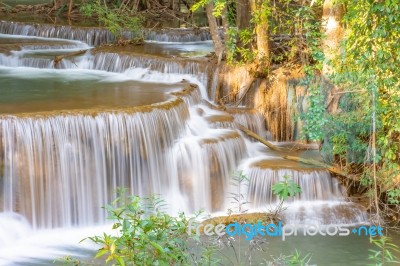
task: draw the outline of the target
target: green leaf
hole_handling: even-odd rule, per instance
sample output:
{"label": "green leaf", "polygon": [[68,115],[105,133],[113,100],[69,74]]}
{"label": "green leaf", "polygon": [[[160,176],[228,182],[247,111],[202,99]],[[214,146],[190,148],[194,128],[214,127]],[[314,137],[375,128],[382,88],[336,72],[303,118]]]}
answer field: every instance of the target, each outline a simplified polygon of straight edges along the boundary
{"label": "green leaf", "polygon": [[154,242],[150,241],[150,244],[155,248],[161,253],[164,253],[164,249],[158,244]]}
{"label": "green leaf", "polygon": [[95,257],[96,258],[98,258],[108,253],[109,251],[106,249],[100,249],[102,250],[98,251]]}

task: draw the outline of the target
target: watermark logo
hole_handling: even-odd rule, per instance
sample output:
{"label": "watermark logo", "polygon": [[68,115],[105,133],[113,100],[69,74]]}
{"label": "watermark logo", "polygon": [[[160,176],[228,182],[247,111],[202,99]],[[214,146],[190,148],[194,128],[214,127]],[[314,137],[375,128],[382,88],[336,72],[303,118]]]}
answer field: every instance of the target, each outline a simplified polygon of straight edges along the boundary
{"label": "watermark logo", "polygon": [[284,241],[290,236],[314,236],[318,235],[323,236],[348,236],[351,234],[359,236],[383,236],[383,228],[379,226],[361,226],[357,228],[350,229],[349,227],[340,225],[324,225],[286,224],[284,225],[280,222],[276,224],[272,223],[264,225],[260,222],[253,224],[247,224],[232,223],[227,225],[221,224],[213,225],[215,224],[203,224],[195,223],[190,219],[188,227],[188,234],[191,235],[194,231],[196,235],[200,235],[201,231],[207,236],[219,236],[228,235],[232,237],[237,235],[238,236],[244,235],[249,242],[250,240],[257,236],[270,237],[280,237]]}

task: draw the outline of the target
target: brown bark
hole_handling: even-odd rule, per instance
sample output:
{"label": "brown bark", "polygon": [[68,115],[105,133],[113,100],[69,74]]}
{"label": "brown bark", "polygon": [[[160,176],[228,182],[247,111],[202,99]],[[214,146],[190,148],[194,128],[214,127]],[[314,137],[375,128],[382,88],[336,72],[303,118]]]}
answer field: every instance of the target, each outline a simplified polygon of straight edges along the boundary
{"label": "brown bark", "polygon": [[[323,6],[322,29],[326,37],[324,39],[322,45],[323,49],[326,59],[324,63],[322,72],[325,78],[325,82],[328,86],[330,82],[327,78],[332,72],[332,67],[331,62],[339,55],[340,51],[340,42],[342,41],[344,33],[343,27],[341,23],[342,18],[344,14],[344,9],[342,4],[335,4],[333,0],[325,0]],[[338,111],[338,107],[341,95],[337,86],[331,84],[331,89],[329,92],[327,102],[327,109],[329,113],[335,113]]]}
{"label": "brown bark", "polygon": [[324,168],[325,169],[332,173],[339,175],[339,176],[348,177],[345,173],[338,168],[321,162],[315,160],[292,156],[283,156],[282,158],[289,160],[311,165]]}
{"label": "brown bark", "polygon": [[87,50],[81,50],[74,52],[63,55],[55,56],[54,61],[54,65],[56,66],[65,58],[75,56],[81,55],[85,54]]}
{"label": "brown bark", "polygon": [[264,139],[257,134],[240,124],[239,123],[235,123],[235,126],[244,133],[248,136],[253,138],[255,139],[266,146],[272,150],[277,151],[282,151],[283,149],[274,145],[270,142]]}
{"label": "brown bark", "polygon": [[228,31],[229,27],[229,23],[227,15],[228,13],[228,9],[226,4],[222,12],[221,16],[223,29],[224,29],[224,33],[226,33]]}
{"label": "brown bark", "polygon": [[239,30],[242,30],[250,27],[250,23],[251,17],[249,0],[238,0],[236,1],[237,5],[237,26]]}
{"label": "brown bark", "polygon": [[74,2],[73,4],[73,0],[70,0],[69,5],[68,13],[67,16],[70,17],[71,15],[72,10]]}
{"label": "brown bark", "polygon": [[[250,29],[251,14],[250,9],[250,5],[249,0],[238,0],[236,1],[237,5],[237,12],[236,23],[239,31],[245,30],[246,29]],[[247,44],[245,46],[239,39],[237,45],[239,47],[243,47],[250,50],[251,48],[251,44]],[[242,59],[239,53],[238,58],[239,62]]]}
{"label": "brown bark", "polygon": [[211,13],[213,13],[214,6],[213,2],[210,2],[210,3],[206,5],[206,12],[209,24],[210,31],[213,42],[214,42],[215,52],[218,59],[218,63],[220,63],[221,62],[224,55],[224,47],[220,36],[218,27],[217,22],[215,16]]}
{"label": "brown bark", "polygon": [[[256,25],[255,29],[257,41],[256,39],[257,47],[257,54],[258,64],[262,64],[263,68],[268,68],[269,64],[269,45],[268,22],[268,18],[264,15],[260,15],[259,20],[256,24]],[[263,9],[263,5],[262,7],[263,1],[261,0],[250,0],[250,5],[252,13],[256,13]]]}
{"label": "brown bark", "polygon": [[179,0],[171,0],[171,2],[170,9],[174,11],[175,12],[179,12]]}
{"label": "brown bark", "polygon": [[[284,156],[281,158],[285,159],[315,166],[324,168],[330,172],[344,177],[348,177],[342,170],[334,166],[326,164],[322,162],[316,160],[308,159],[303,158],[294,156]],[[240,130],[246,134],[246,135],[255,139],[266,146],[272,150],[277,151],[284,151],[287,150],[276,146],[270,142],[264,139],[257,134],[242,125],[238,123],[235,123],[235,126]]]}
{"label": "brown bark", "polygon": [[[323,6],[322,25],[322,29],[326,37],[323,40],[323,49],[325,56],[328,61],[334,60],[335,57],[339,55],[339,50],[340,42],[342,41],[344,33],[343,27],[341,23],[342,18],[344,14],[344,9],[342,4],[335,4],[333,0],[325,0]],[[325,62],[323,70],[323,74],[331,74],[332,70],[329,62]]]}

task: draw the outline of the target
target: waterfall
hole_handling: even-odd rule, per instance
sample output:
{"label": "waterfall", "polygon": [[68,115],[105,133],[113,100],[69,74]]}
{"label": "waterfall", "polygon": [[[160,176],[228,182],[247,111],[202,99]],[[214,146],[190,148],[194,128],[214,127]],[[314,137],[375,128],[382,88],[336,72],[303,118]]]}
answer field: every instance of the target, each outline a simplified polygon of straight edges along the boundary
{"label": "waterfall", "polygon": [[12,213],[2,212],[0,215],[0,248],[4,248],[10,246],[15,242],[25,237],[30,232],[31,228],[30,224],[25,217],[21,215],[16,213]]}
{"label": "waterfall", "polygon": [[[15,67],[23,67],[44,68],[54,68],[54,61],[53,59],[43,58],[21,58],[14,56],[9,56],[2,54],[0,54],[0,66]],[[64,62],[62,62],[62,64],[60,68],[66,68]]]}
{"label": "waterfall", "polygon": [[[183,59],[175,59],[136,55],[137,56],[126,55],[122,55],[114,53],[96,53],[80,63],[79,67],[90,69],[103,70],[111,72],[122,72],[131,68],[144,68],[156,71],[162,73],[187,74],[194,76],[207,88],[208,83],[208,73],[210,70],[210,65],[198,60]],[[70,67],[73,67],[72,63]]]}
{"label": "waterfall", "polygon": [[100,28],[94,28],[86,27],[86,28],[61,25],[32,24],[28,24],[16,22],[0,21],[0,33],[14,35],[34,36],[38,37],[63,39],[80,41],[92,46],[96,46],[113,42],[114,38],[112,34],[108,30]]}
{"label": "waterfall", "polygon": [[23,213],[32,223],[34,228],[50,228],[54,227],[92,224],[106,219],[100,207],[109,201],[115,187],[128,187],[136,194],[162,193],[169,183],[169,168],[172,163],[168,161],[170,149],[174,141],[183,131],[184,121],[188,119],[188,108],[182,101],[176,106],[169,109],[155,108],[150,112],[140,113],[102,113],[95,116],[77,115],[58,116],[45,118],[17,118],[13,117],[1,119],[0,124],[3,151],[2,158],[3,165],[2,194],[4,198],[2,209],[6,211]]}
{"label": "waterfall", "polygon": [[112,200],[114,190],[118,187],[128,187],[131,193],[143,196],[155,193],[165,198],[170,205],[170,211],[175,213],[180,210],[191,212],[204,208],[210,211],[222,211],[225,205],[230,177],[241,160],[248,153],[244,140],[236,131],[210,128],[206,118],[198,114],[196,109],[201,108],[205,113],[216,112],[200,105],[201,95],[199,89],[193,85],[172,93],[177,99],[168,102],[118,111],[96,113],[90,110],[61,115],[40,113],[35,116],[0,116],[0,163],[3,169],[0,173],[0,186],[1,190],[0,207],[2,211],[19,213],[28,219],[34,229],[93,225],[104,223],[107,214],[100,208]]}
{"label": "waterfall", "polygon": [[149,30],[145,31],[145,40],[151,41],[162,42],[167,42],[169,43],[174,42],[178,43],[189,42],[194,42],[207,41],[211,40],[211,36],[207,28],[193,29],[186,29],[181,28],[177,29],[171,29]]}
{"label": "waterfall", "polygon": [[328,172],[324,170],[309,170],[273,169],[251,168],[248,174],[250,178],[249,189],[249,199],[255,207],[259,207],[265,204],[277,202],[278,198],[273,194],[271,189],[272,185],[284,180],[284,176],[289,176],[295,183],[299,185],[302,190],[301,193],[291,200],[311,201],[324,200],[342,200],[345,194],[343,188],[336,179],[332,178]]}
{"label": "waterfall", "polygon": [[229,111],[233,116],[234,117],[234,121],[246,127],[252,131],[263,137],[267,137],[267,131],[265,127],[265,123],[264,120],[265,120],[261,113],[254,109],[242,108],[237,108]]}
{"label": "waterfall", "polygon": [[[61,39],[81,41],[91,46],[97,46],[114,42],[115,39],[112,33],[106,29],[97,27],[78,27],[63,25],[37,24],[31,24],[16,22],[4,21],[0,21],[0,33],[12,35],[19,35]],[[204,29],[169,29],[155,30],[145,29],[144,34],[145,40],[160,42],[174,42],[178,43],[191,42],[208,41],[212,39],[208,29],[202,28]],[[130,38],[132,37],[132,33],[128,32],[124,32],[125,37]]]}
{"label": "waterfall", "polygon": [[[37,53],[38,51],[28,49],[24,47],[21,51],[14,52],[10,55],[0,54],[0,66],[15,67],[26,67],[56,69],[78,69],[101,70],[109,72],[114,72],[121,73],[129,70],[135,76],[134,69],[145,69],[158,72],[157,75],[164,74],[177,74],[188,75],[185,78],[189,80],[197,79],[206,88],[208,87],[209,75],[213,70],[213,66],[203,60],[189,59],[180,59],[137,54],[131,55],[126,55],[114,53],[103,52],[92,54],[88,51],[85,55],[72,59],[64,59],[58,64],[54,64],[54,56],[42,56],[34,54],[36,56],[31,56],[32,53]],[[79,50],[83,47],[77,43],[75,50]],[[60,51],[57,49],[52,49],[55,52]],[[205,98],[207,93],[204,91]],[[47,48],[51,49],[51,45]]]}
{"label": "waterfall", "polygon": [[226,130],[221,135],[221,131],[216,132],[208,138],[200,138],[195,136],[187,137],[179,141],[174,150],[176,157],[178,168],[178,177],[181,182],[181,192],[185,191],[188,196],[186,200],[194,203],[191,211],[195,211],[204,208],[211,211],[221,211],[225,209],[226,189],[228,187],[230,178],[234,170],[240,161],[246,154],[246,147],[244,142],[240,135],[234,131]]}
{"label": "waterfall", "polygon": [[333,179],[328,171],[320,169],[309,169],[305,168],[291,169],[287,168],[275,169],[272,167],[262,166],[259,161],[260,166],[254,165],[247,168],[245,172],[249,176],[248,189],[248,199],[252,207],[256,209],[261,209],[271,206],[275,206],[279,203],[279,199],[272,193],[272,186],[277,183],[284,181],[284,177],[286,176],[301,188],[301,192],[293,198],[289,199],[285,202],[286,209],[283,213],[283,219],[287,222],[298,224],[320,224],[324,225],[331,224],[343,224],[347,225],[364,223],[367,219],[367,213],[359,206],[345,200],[345,190],[335,177]]}
{"label": "waterfall", "polygon": [[[260,149],[238,132],[234,122],[242,124],[263,137],[267,135],[264,117],[254,109],[238,108],[225,111],[214,110],[200,103],[207,95],[207,89],[215,67],[205,59],[195,59],[164,57],[134,53],[90,52],[78,57],[65,59],[58,65],[53,64],[54,54],[61,53],[67,49],[77,50],[103,42],[108,42],[111,38],[105,30],[93,28],[77,28],[68,26],[34,25],[0,21],[0,32],[31,36],[35,42],[23,45],[21,50],[0,55],[0,66],[9,68],[20,67],[75,69],[80,69],[123,73],[118,79],[162,82],[175,84],[184,80],[196,83],[199,87],[191,85],[170,94],[170,101],[134,108],[121,108],[100,112],[95,110],[34,113],[13,116],[5,114],[0,116],[0,212],[18,213],[27,219],[35,230],[46,228],[84,226],[104,223],[107,214],[100,208],[111,200],[115,187],[128,187],[132,193],[140,195],[159,194],[169,202],[171,212],[182,210],[190,212],[204,208],[211,212],[226,210],[231,176],[247,159],[262,154],[278,156],[270,151]],[[365,213],[357,206],[345,201],[343,187],[325,171],[269,167],[257,167],[253,165],[245,170],[249,177],[248,195],[254,209],[276,203],[276,199],[271,193],[271,186],[288,173],[301,186],[302,192],[294,201],[287,204],[294,207],[285,213],[286,218],[304,222],[304,216],[326,223],[330,222],[357,223],[366,219]],[[155,41],[188,42],[196,38],[207,39],[207,31],[203,30],[193,35],[185,36],[190,31],[178,29],[171,36],[169,31],[148,32],[146,37]],[[76,41],[65,41],[58,39],[56,43],[44,43],[45,38],[71,39]],[[45,70],[50,74],[61,70]],[[233,73],[228,78],[237,79]],[[331,216],[326,215],[327,210],[331,210]]]}

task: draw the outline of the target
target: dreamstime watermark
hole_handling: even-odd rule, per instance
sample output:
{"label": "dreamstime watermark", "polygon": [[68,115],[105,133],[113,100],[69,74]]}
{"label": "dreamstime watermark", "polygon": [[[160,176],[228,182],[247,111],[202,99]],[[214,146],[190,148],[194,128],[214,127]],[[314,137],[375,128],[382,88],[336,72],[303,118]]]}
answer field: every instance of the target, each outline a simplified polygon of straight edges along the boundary
{"label": "dreamstime watermark", "polygon": [[187,233],[190,235],[194,233],[200,236],[201,230],[205,236],[219,236],[228,235],[233,237],[237,235],[239,236],[244,235],[249,241],[258,236],[281,237],[284,242],[288,236],[314,236],[318,235],[323,236],[348,236],[351,234],[358,236],[383,236],[383,228],[379,226],[361,226],[357,228],[349,228],[348,226],[334,225],[300,224],[302,225],[294,224],[286,224],[284,225],[280,222],[276,224],[272,223],[264,225],[260,222],[253,224],[247,224],[232,223],[227,225],[223,224],[205,224],[197,223],[190,219]]}

